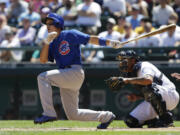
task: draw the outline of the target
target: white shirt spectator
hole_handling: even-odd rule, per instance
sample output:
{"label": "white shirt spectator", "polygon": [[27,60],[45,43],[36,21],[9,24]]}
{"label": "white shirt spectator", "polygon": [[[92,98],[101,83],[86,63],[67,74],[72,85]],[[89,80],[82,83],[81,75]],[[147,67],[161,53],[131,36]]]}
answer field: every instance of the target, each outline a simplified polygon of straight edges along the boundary
{"label": "white shirt spectator", "polygon": [[23,12],[22,15],[21,13],[18,19],[19,24],[21,21],[22,23],[23,18],[28,16],[30,20],[31,24],[36,21],[40,21],[41,18],[39,13],[35,12],[33,12],[30,14],[28,10],[27,12]]}
{"label": "white shirt spectator", "polygon": [[2,14],[6,16],[8,15],[8,12],[6,0],[0,0],[0,14]]}
{"label": "white shirt spectator", "polygon": [[46,39],[46,38],[48,34],[47,26],[46,25],[42,25],[39,30],[36,38],[35,43],[39,45],[40,44],[42,44],[43,40]]}
{"label": "white shirt spectator", "polygon": [[161,6],[159,5],[155,7],[154,6],[152,13],[153,17],[153,21],[159,24],[159,25],[163,25],[168,23],[169,16],[174,12],[173,8],[171,6],[167,5],[166,6],[165,8],[161,8]]}
{"label": "white shirt spectator", "polygon": [[4,25],[2,29],[0,29],[0,43],[4,40],[5,36],[5,33],[8,31],[10,31],[10,27],[7,25],[5,25],[5,27]]}
{"label": "white shirt spectator", "polygon": [[[73,6],[69,9],[68,9],[65,7],[60,8],[57,12],[57,13],[63,17],[65,16],[72,15],[74,16],[77,15],[77,10],[75,6]],[[71,21],[69,18],[69,20],[64,18],[64,26],[72,26],[76,24],[75,18],[74,20],[72,19]]]}
{"label": "white shirt spectator", "polygon": [[[119,40],[123,37],[122,36],[119,32],[115,31],[114,31],[110,34],[109,35],[107,31],[105,31],[100,33],[99,33],[98,37],[100,37],[112,40]],[[97,58],[102,59],[104,58],[104,54],[103,51],[97,51],[96,58],[97,60]]]}
{"label": "white shirt spectator", "polygon": [[115,31],[114,31],[110,34],[109,35],[107,31],[103,31],[105,32],[101,32],[99,35],[99,37],[102,37],[108,39],[115,40],[119,40],[123,37],[122,36],[119,32]]}
{"label": "white shirt spectator", "polygon": [[176,30],[174,31],[180,34],[180,26],[176,25]]}
{"label": "white shirt spectator", "polygon": [[93,2],[89,5],[87,5],[84,3],[79,4],[77,8],[78,11],[82,10],[87,11],[93,12],[93,13],[97,15],[95,17],[81,16],[79,15],[76,22],[78,26],[79,25],[94,26],[101,27],[100,14],[101,16],[101,9],[100,5],[94,2]]}
{"label": "white shirt spectator", "polygon": [[177,42],[180,42],[180,34],[179,33],[175,31],[171,37],[169,36],[168,32],[164,33],[161,37],[162,41],[162,46],[165,47],[174,47]]}
{"label": "white shirt spectator", "polygon": [[24,45],[28,45],[26,44],[31,45],[32,45],[33,42],[36,34],[36,29],[32,27],[28,27],[30,28],[26,31],[22,28],[17,31],[16,37],[20,39],[24,38],[22,39],[25,40],[21,42],[22,47]]}
{"label": "white shirt spectator", "polygon": [[[20,42],[18,38],[14,37],[12,41],[10,42],[7,41],[9,40],[4,40],[0,45],[0,47],[8,48],[11,47],[20,47]],[[21,61],[23,57],[23,51],[10,51],[12,58],[12,60],[19,61]]]}
{"label": "white shirt spectator", "polygon": [[[135,38],[137,35],[135,32],[131,32],[131,34],[129,38],[126,38],[126,35],[123,35],[121,41],[122,42]],[[135,47],[136,46],[136,42],[134,41],[129,43],[128,43],[124,45],[125,49],[127,47]]]}
{"label": "white shirt spectator", "polygon": [[103,5],[104,7],[108,7],[111,12],[118,12],[118,11],[123,13],[123,15],[126,15],[126,1],[124,0],[104,0],[104,4]]}
{"label": "white shirt spectator", "polygon": [[160,35],[156,35],[154,36],[153,36],[141,39],[137,41],[137,47],[160,47],[161,46],[161,42]]}

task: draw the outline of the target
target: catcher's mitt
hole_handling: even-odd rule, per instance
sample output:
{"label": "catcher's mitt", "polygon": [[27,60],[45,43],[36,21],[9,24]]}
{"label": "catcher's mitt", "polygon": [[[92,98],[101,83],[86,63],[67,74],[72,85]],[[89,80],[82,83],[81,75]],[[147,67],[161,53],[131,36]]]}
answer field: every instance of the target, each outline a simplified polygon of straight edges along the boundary
{"label": "catcher's mitt", "polygon": [[125,84],[123,80],[123,77],[110,77],[109,79],[105,80],[106,83],[110,89],[110,90],[115,91],[117,91],[121,89]]}

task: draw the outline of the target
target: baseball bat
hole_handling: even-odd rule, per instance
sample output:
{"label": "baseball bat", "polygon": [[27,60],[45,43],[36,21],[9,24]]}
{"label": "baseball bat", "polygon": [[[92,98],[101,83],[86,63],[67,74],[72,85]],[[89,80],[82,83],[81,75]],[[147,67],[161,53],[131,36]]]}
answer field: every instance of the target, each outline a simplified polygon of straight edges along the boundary
{"label": "baseball bat", "polygon": [[161,28],[157,29],[153,31],[139,36],[134,38],[120,43],[120,45],[115,48],[120,48],[124,46],[126,44],[130,42],[139,40],[140,39],[152,36],[158,34],[171,30],[175,29],[176,27],[176,25],[175,24],[172,24],[165,26]]}

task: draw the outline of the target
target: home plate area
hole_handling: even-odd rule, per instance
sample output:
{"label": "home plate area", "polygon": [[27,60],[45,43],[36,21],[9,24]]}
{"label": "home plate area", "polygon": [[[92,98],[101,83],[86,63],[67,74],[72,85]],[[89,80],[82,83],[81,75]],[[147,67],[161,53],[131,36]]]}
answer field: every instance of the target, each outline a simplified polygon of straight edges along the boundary
{"label": "home plate area", "polygon": [[110,128],[102,130],[94,128],[66,128],[61,127],[59,128],[0,128],[0,131],[46,131],[44,132],[51,131],[132,131],[130,132],[137,131],[161,131],[165,132],[167,131],[180,132],[180,127],[176,127],[162,128]]}

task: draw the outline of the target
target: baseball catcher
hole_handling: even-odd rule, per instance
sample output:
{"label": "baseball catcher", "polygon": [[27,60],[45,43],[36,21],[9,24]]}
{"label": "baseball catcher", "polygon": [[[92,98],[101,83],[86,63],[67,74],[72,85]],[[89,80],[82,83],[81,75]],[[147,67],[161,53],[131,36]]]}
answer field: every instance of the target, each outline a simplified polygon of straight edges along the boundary
{"label": "baseball catcher", "polygon": [[137,94],[131,94],[127,96],[130,101],[135,101],[140,98],[144,100],[133,110],[128,114],[125,120],[126,125],[131,128],[134,128],[143,127],[143,125],[147,125],[149,128],[152,127],[166,127],[173,126],[173,121],[172,114],[170,111],[174,109],[177,105],[179,101],[179,94],[177,93],[175,85],[159,70],[156,66],[149,62],[142,62],[139,60],[139,56],[133,50],[129,50],[127,51],[123,51],[119,52],[117,56],[117,60],[119,61],[119,68],[122,73],[122,77],[110,77],[106,82],[109,87],[112,91],[116,91],[121,90],[121,88],[125,85],[131,84],[132,85],[137,89],[140,94],[136,95]]}

